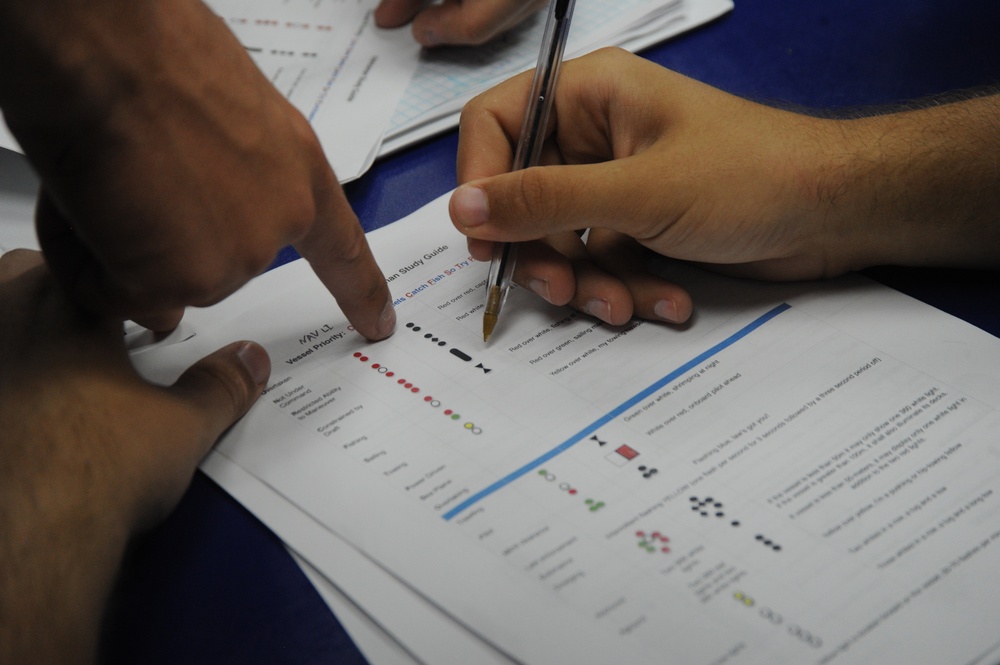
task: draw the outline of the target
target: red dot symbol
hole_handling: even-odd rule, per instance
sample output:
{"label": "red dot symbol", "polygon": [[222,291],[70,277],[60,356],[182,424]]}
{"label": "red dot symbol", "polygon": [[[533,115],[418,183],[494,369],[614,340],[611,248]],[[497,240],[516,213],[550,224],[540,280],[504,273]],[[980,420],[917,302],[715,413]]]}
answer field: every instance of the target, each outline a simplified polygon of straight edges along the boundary
{"label": "red dot symbol", "polygon": [[404,384],[404,387],[408,389],[413,387],[413,384],[408,382]]}
{"label": "red dot symbol", "polygon": [[642,538],[645,535],[643,531],[641,530],[640,530],[635,533],[636,537]]}
{"label": "red dot symbol", "polygon": [[670,552],[670,548],[668,547],[665,547],[661,548],[661,551],[665,553],[669,553]]}
{"label": "red dot symbol", "polygon": [[430,396],[426,396],[424,399],[425,402],[429,402],[432,401],[432,397]]}
{"label": "red dot symbol", "polygon": [[372,366],[373,369],[378,369],[380,366],[380,364],[378,363],[373,363]]}
{"label": "red dot symbol", "polygon": [[577,494],[577,490],[572,488],[567,492],[572,495],[573,495]]}
{"label": "red dot symbol", "polygon": [[405,379],[400,379],[396,382],[401,385],[405,384]]}
{"label": "red dot symbol", "polygon": [[365,362],[366,362],[370,359],[366,356],[362,355],[360,358],[360,361]]}
{"label": "red dot symbol", "polygon": [[386,373],[386,377],[392,377],[394,376],[394,372],[390,371]]}
{"label": "red dot symbol", "polygon": [[446,409],[443,414],[447,416],[452,414],[453,413],[452,410],[448,409]]}
{"label": "red dot symbol", "polygon": [[360,358],[362,354],[360,352],[356,352],[352,355],[356,358]]}
{"label": "red dot symbol", "polygon": [[411,390],[412,393],[417,393],[419,392],[419,388],[415,387],[414,386]]}

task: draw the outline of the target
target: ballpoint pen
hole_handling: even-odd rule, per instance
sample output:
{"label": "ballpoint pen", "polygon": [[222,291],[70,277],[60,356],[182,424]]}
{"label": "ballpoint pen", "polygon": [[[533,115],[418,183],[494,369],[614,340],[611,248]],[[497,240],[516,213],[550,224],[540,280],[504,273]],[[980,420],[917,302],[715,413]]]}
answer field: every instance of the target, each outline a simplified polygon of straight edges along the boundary
{"label": "ballpoint pen", "polygon": [[[555,88],[576,0],[551,0],[538,60],[518,143],[513,161],[512,170],[518,170],[537,165],[543,143],[544,133],[553,102]],[[516,245],[509,243],[499,243],[494,249],[487,281],[487,295],[483,323],[484,342],[488,341],[499,319],[500,312],[511,286],[516,259]]]}

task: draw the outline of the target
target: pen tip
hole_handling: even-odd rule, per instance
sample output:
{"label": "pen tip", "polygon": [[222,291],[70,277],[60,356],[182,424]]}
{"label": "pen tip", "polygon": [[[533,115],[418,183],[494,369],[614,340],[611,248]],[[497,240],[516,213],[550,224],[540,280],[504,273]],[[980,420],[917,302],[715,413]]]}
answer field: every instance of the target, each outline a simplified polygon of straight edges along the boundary
{"label": "pen tip", "polygon": [[497,322],[497,316],[491,313],[485,313],[483,321],[483,336],[484,342],[487,342],[492,334]]}
{"label": "pen tip", "polygon": [[499,312],[501,303],[501,292],[499,286],[493,285],[489,290],[483,320],[483,331],[484,343],[488,341],[498,321]]}

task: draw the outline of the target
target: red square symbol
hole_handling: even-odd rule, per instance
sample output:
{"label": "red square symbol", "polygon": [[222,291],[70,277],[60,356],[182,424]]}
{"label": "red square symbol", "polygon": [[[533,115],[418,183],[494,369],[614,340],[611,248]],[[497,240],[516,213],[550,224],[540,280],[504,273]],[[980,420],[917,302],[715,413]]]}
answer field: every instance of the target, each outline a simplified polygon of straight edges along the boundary
{"label": "red square symbol", "polygon": [[617,447],[616,452],[624,457],[629,460],[634,458],[639,455],[639,453],[627,445],[623,444],[618,449]]}

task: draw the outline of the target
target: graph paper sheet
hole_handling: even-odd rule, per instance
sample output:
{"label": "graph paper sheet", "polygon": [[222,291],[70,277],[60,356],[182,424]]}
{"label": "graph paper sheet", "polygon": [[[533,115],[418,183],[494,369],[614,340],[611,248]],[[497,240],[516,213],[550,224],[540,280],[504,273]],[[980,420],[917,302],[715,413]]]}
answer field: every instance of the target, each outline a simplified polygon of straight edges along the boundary
{"label": "graph paper sheet", "polygon": [[[419,66],[392,116],[380,154],[386,154],[424,138],[456,126],[462,106],[475,95],[516,74],[536,66],[545,18],[543,11],[527,23],[485,46],[427,50],[421,53]],[[575,57],[605,46],[618,46],[635,51],[677,35],[730,11],[734,4],[729,0],[582,0],[576,6],[566,51],[566,58]]]}
{"label": "graph paper sheet", "polygon": [[[195,359],[234,339],[257,339],[273,359],[269,387],[249,414],[228,432],[213,456],[257,478],[263,489],[308,516],[305,538],[277,527],[295,548],[319,532],[336,533],[444,614],[522,663],[656,662],[689,665],[798,663],[995,662],[1000,598],[988,583],[1000,564],[1000,448],[995,437],[1000,424],[1000,341],[969,325],[860,276],[819,283],[769,284],[731,279],[675,264],[661,266],[667,277],[689,287],[699,310],[690,325],[675,327],[636,321],[614,328],[516,289],[502,327],[484,347],[481,326],[485,266],[469,259],[463,238],[445,220],[447,197],[369,236],[396,299],[399,327],[392,338],[370,345],[353,332],[304,261],[269,272],[217,307],[190,311],[189,339],[139,354],[135,360],[167,382]],[[311,555],[299,551],[334,581],[338,565]]]}

